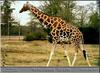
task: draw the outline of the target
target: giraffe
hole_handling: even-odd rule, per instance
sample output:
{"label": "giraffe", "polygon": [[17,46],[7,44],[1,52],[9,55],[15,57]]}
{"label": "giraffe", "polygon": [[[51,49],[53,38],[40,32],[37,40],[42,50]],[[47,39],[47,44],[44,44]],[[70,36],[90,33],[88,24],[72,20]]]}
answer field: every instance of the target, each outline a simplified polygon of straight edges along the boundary
{"label": "giraffe", "polygon": [[[76,62],[77,55],[79,50],[83,53],[83,57],[84,57],[88,65],[88,66],[92,66],[91,65],[88,58],[86,50],[84,48],[84,44],[83,35],[80,30],[69,22],[65,22],[64,20],[59,17],[57,17],[49,16],[44,13],[28,2],[26,2],[23,6],[21,10],[20,9],[20,13],[21,13],[25,11],[29,11],[33,13],[37,18],[40,22],[42,22],[44,27],[46,28],[50,28],[51,29],[50,34],[52,37],[53,43],[53,47],[50,54],[49,59],[47,63],[47,65],[48,67],[50,63],[55,50],[58,42],[61,42],[59,43],[63,46],[64,50],[65,56],[67,59],[69,66],[74,66],[75,60]],[[72,65],[70,59],[68,55],[65,42],[69,42],[74,45],[75,49],[74,48],[75,52],[74,57],[72,63]]]}

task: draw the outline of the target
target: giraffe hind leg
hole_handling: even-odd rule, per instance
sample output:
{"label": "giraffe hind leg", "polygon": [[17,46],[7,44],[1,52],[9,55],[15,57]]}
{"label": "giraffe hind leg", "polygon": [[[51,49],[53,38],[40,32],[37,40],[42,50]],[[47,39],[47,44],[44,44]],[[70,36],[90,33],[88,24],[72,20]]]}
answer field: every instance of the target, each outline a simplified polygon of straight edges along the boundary
{"label": "giraffe hind leg", "polygon": [[88,58],[86,50],[84,49],[84,45],[82,43],[80,46],[80,49],[83,53],[83,55],[89,66],[91,66],[91,65]]}
{"label": "giraffe hind leg", "polygon": [[89,61],[88,57],[85,50],[83,50],[83,55],[89,66],[91,66],[90,62]]}
{"label": "giraffe hind leg", "polygon": [[77,52],[75,52],[74,58],[72,62],[72,66],[74,66],[76,60],[77,54]]}
{"label": "giraffe hind leg", "polygon": [[72,66],[74,66],[75,63],[77,58],[78,51],[80,47],[79,44],[74,44],[75,50],[74,57],[72,62]]}

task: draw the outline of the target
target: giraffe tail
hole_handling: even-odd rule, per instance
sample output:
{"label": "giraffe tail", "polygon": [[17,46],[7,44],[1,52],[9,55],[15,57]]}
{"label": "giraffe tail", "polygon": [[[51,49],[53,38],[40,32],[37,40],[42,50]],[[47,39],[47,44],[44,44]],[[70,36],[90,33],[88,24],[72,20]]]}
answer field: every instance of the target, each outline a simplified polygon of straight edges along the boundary
{"label": "giraffe tail", "polygon": [[87,58],[86,53],[86,52],[87,51],[83,50],[83,55],[86,61]]}
{"label": "giraffe tail", "polygon": [[86,61],[87,58],[86,51],[84,47],[84,40],[82,36],[82,44],[81,42],[82,46],[81,49],[83,53],[83,55]]}
{"label": "giraffe tail", "polygon": [[83,53],[83,55],[89,66],[91,66],[90,62],[88,58],[87,53],[84,47],[84,39],[82,37],[82,45],[81,50]]}

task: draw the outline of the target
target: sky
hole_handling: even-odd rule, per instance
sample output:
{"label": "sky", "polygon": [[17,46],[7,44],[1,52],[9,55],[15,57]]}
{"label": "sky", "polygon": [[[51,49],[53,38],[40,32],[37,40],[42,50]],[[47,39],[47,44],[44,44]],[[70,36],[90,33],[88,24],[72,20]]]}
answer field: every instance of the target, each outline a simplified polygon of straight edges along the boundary
{"label": "sky", "polygon": [[[15,11],[14,9],[12,15],[16,20],[16,21],[20,22],[20,25],[25,25],[28,24],[26,23],[30,21],[30,16],[28,15],[29,11],[23,12],[24,13],[19,13],[20,9],[22,8],[24,3],[26,3],[26,1],[14,1],[16,2],[12,3],[11,8],[15,8]],[[96,3],[96,1],[76,1],[77,3],[77,5],[82,5],[82,6],[92,3]],[[42,1],[29,1],[29,3],[30,3],[36,7],[38,8],[42,3]]]}

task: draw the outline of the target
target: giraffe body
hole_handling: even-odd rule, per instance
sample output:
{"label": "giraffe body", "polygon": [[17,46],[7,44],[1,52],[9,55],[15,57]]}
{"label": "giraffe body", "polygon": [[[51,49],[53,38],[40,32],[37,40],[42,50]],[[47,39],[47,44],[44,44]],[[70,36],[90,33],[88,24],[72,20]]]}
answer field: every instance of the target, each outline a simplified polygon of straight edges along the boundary
{"label": "giraffe body", "polygon": [[[38,18],[40,22],[44,23],[43,26],[47,28],[50,28],[51,30],[50,35],[51,35],[54,42],[53,41],[54,45],[54,46],[51,52],[49,60],[47,64],[48,67],[51,60],[51,58],[54,53],[55,48],[57,43],[59,42],[64,44],[66,42],[71,42],[69,43],[74,44],[76,53],[75,54],[74,61],[73,59],[72,65],[74,65],[76,58],[78,50],[79,49],[82,51],[85,58],[85,60],[86,58],[89,65],[90,67],[90,64],[86,55],[86,52],[83,47],[82,49],[80,46],[80,44],[83,44],[83,35],[77,27],[73,26],[70,22],[66,22],[62,19],[59,17],[55,17],[49,16],[44,13],[32,5],[27,2],[26,5],[25,3],[23,7],[20,11],[20,13],[28,10],[32,12],[37,18],[37,20]],[[71,63],[66,50],[64,46],[65,52],[66,57],[67,55],[67,59],[68,61],[70,67],[71,65]]]}

